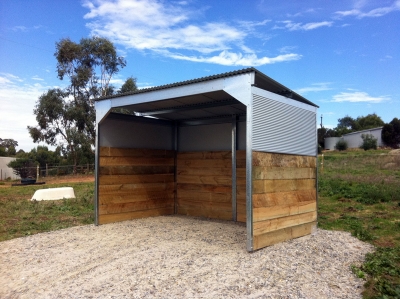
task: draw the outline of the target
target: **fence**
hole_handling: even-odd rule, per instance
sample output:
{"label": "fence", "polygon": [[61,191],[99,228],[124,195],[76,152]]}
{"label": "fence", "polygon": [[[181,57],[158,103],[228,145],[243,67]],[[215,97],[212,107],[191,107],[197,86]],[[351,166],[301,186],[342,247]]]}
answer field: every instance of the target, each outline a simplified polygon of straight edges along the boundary
{"label": "fence", "polygon": [[[86,164],[84,165],[76,165],[78,166],[70,165],[60,165],[40,167],[39,166],[35,167],[30,167],[24,168],[29,170],[30,176],[38,178],[38,177],[61,176],[65,175],[84,174],[89,174],[94,173],[95,164]],[[1,173],[0,180],[5,180],[10,178],[13,179],[18,179],[18,178],[12,177],[10,173]]]}

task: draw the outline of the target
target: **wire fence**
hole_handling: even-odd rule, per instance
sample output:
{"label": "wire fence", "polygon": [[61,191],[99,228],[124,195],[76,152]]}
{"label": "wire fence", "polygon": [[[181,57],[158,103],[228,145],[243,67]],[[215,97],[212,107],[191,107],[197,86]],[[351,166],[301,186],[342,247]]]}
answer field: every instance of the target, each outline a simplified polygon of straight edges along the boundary
{"label": "wire fence", "polygon": [[[35,167],[25,167],[24,170],[28,170],[25,172],[29,173],[29,177],[32,177],[37,179],[41,177],[63,176],[70,175],[93,174],[95,169],[95,164],[85,164],[83,165],[55,165],[51,166],[47,165],[44,167],[37,166]],[[13,177],[11,177],[9,172],[1,171],[0,176],[0,180],[4,180],[13,179]],[[19,168],[15,170],[20,170]]]}

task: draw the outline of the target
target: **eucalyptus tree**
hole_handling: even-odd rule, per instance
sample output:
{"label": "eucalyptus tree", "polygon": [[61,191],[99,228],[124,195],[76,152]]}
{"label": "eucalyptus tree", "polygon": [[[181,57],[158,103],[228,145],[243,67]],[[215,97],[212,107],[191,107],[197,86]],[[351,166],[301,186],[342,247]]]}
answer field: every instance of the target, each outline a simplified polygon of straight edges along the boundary
{"label": "eucalyptus tree", "polygon": [[116,48],[108,39],[99,37],[82,38],[78,44],[67,38],[61,39],[56,45],[56,51],[54,55],[57,60],[57,76],[60,80],[69,79],[68,86],[63,89],[56,88],[49,90],[39,97],[34,110],[36,116],[37,126],[28,126],[29,133],[35,142],[43,141],[51,145],[59,145],[65,153],[72,156],[75,166],[80,149],[94,147],[95,135],[95,119],[94,98],[108,95],[114,89],[110,84],[111,77],[118,73],[121,68],[125,67],[126,63],[125,58],[117,56]]}

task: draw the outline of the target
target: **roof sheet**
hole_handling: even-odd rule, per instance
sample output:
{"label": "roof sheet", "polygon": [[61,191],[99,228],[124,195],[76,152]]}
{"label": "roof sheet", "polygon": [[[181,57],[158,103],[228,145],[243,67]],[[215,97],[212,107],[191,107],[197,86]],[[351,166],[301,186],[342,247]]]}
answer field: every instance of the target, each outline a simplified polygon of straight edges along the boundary
{"label": "roof sheet", "polygon": [[95,101],[99,101],[107,99],[122,97],[124,96],[138,94],[171,88],[181,86],[202,82],[217,79],[234,76],[247,73],[254,72],[256,76],[255,77],[255,85],[260,88],[288,97],[300,102],[317,107],[319,107],[315,104],[298,94],[276,81],[254,68],[250,66],[250,68],[243,69],[219,74],[203,77],[195,79],[178,82],[154,87],[141,89],[133,92],[100,97]]}

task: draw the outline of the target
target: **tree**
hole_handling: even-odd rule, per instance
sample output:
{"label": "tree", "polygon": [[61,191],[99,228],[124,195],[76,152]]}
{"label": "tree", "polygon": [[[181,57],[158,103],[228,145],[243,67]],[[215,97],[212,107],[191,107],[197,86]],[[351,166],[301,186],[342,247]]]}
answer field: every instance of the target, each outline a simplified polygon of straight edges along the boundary
{"label": "tree", "polygon": [[121,87],[118,93],[121,94],[129,92],[133,92],[138,90],[136,83],[136,78],[133,78],[132,76],[130,77],[129,77]]}
{"label": "tree", "polygon": [[13,139],[4,139],[0,138],[0,156],[14,156],[16,153],[16,147],[18,146],[18,142]]}
{"label": "tree", "polygon": [[38,124],[36,127],[28,126],[29,133],[35,142],[43,141],[51,145],[59,145],[65,154],[71,157],[75,167],[82,149],[90,149],[94,146],[95,136],[95,120],[94,99],[100,96],[105,96],[114,90],[110,83],[113,75],[126,65],[124,58],[117,56],[115,47],[108,39],[97,37],[81,39],[79,43],[74,43],[68,38],[59,40],[56,44],[57,73],[59,79],[69,78],[69,85],[64,89],[50,89],[39,98],[34,110]]}
{"label": "tree", "polygon": [[381,136],[384,143],[389,146],[393,148],[399,148],[400,146],[400,121],[398,118],[394,118],[390,123],[384,125],[382,129]]}
{"label": "tree", "polygon": [[8,167],[13,168],[14,173],[22,178],[35,177],[36,175],[37,169],[37,163],[28,158],[21,158],[14,160],[7,164]]}
{"label": "tree", "polygon": [[[82,148],[91,144],[90,133],[86,129],[85,123],[81,121],[85,116],[80,109],[76,109],[76,105],[67,98],[68,93],[59,89],[51,89],[41,96],[35,107],[34,112],[38,125],[37,127],[28,127],[34,142],[43,141],[53,146],[59,145],[64,153],[71,156],[73,165],[76,166],[78,161],[79,152]],[[62,142],[56,138],[61,137]]]}
{"label": "tree", "polygon": [[363,130],[375,128],[384,126],[385,122],[384,124],[383,120],[375,113],[371,114],[368,114],[368,115],[364,117],[364,116],[359,117],[356,119],[356,123],[358,128],[357,130]]}
{"label": "tree", "polygon": [[356,131],[365,130],[373,128],[382,127],[384,124],[383,120],[375,113],[364,116],[360,116],[355,119],[347,115],[343,118],[338,119],[338,126],[334,129],[338,137],[342,135]]}
{"label": "tree", "polygon": [[360,148],[364,149],[366,152],[366,150],[375,149],[376,151],[377,147],[377,139],[371,134],[361,134],[361,137],[363,141],[361,145],[360,144]]}

